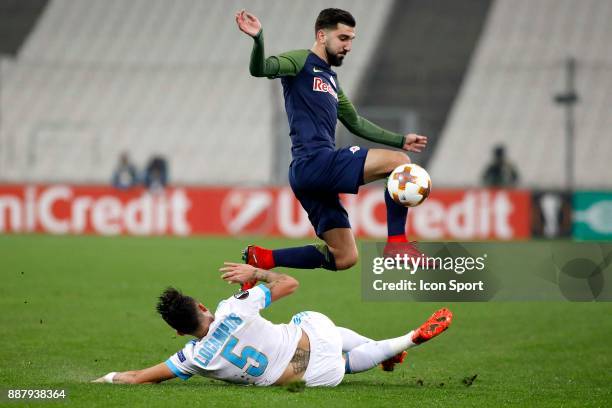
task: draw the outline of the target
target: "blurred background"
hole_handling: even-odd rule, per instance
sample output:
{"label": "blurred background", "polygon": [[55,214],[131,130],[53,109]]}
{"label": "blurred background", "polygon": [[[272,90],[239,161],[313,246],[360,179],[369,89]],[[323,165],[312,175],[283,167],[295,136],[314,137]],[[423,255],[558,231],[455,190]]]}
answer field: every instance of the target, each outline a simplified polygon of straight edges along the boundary
{"label": "blurred background", "polygon": [[[421,206],[409,212],[407,232],[418,239],[507,240],[538,238],[612,239],[612,24],[612,0],[511,0],[413,1],[390,0],[294,1],[289,4],[279,0],[230,1],[178,0],[0,0],[0,232],[121,235],[262,235],[304,237],[312,234],[310,224],[287,185],[290,144],[280,82],[251,77],[247,71],[252,41],[236,29],[233,14],[244,7],[259,17],[265,30],[267,55],[312,46],[315,16],[326,6],[347,9],[357,18],[357,37],[343,67],[337,69],[341,85],[363,116],[390,129],[427,135],[431,143],[425,152],[410,157],[430,171],[434,185],[432,196]],[[383,193],[380,183],[344,199],[355,231],[360,237],[383,238],[386,234]],[[337,146],[371,145],[352,136],[339,124]]]}

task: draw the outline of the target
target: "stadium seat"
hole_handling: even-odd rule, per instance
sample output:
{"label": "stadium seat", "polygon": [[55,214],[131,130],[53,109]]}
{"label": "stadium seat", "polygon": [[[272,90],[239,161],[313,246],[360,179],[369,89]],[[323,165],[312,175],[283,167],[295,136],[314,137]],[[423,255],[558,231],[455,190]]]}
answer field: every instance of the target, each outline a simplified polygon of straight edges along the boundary
{"label": "stadium seat", "polygon": [[[14,59],[3,59],[0,66],[2,117],[0,132],[0,173],[5,181],[21,182],[33,181],[108,182],[120,151],[130,152],[136,164],[142,167],[151,155],[162,153],[169,160],[171,182],[207,184],[225,183],[258,184],[273,182],[276,137],[288,138],[287,133],[280,133],[274,119],[282,108],[280,87],[267,80],[252,78],[247,71],[252,42],[236,29],[233,14],[244,5],[240,1],[164,0],[112,0],[94,3],[70,0],[57,0],[49,3],[32,34]],[[327,1],[295,2],[289,7],[285,1],[249,1],[249,10],[259,16],[264,26],[267,54],[312,46],[314,21],[319,10],[329,6]],[[333,4],[353,11],[363,33],[351,56],[349,68],[340,70],[341,85],[350,93],[355,90],[390,9],[392,1],[341,0]]]}
{"label": "stadium seat", "polygon": [[454,186],[473,186],[479,184],[482,171],[490,159],[493,146],[500,143],[506,144],[508,155],[517,165],[521,178],[521,185],[528,187],[564,188],[566,184],[565,123],[564,108],[553,102],[555,95],[565,90],[566,82],[565,60],[571,55],[577,62],[576,88],[580,99],[575,109],[576,128],[575,151],[575,186],[582,188],[610,188],[612,184],[609,156],[612,147],[610,110],[612,106],[612,55],[609,51],[612,40],[612,3],[604,0],[568,1],[546,0],[535,2],[527,0],[497,0],[493,5],[482,36],[461,90],[447,122],[437,149],[430,163],[430,174],[439,185]]}

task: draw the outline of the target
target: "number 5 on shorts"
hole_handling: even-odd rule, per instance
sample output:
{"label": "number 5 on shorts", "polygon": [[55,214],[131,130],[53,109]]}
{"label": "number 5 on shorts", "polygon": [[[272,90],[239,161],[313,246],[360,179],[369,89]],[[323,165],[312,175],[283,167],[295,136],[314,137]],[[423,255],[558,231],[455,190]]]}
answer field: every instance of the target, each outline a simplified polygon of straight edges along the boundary
{"label": "number 5 on shorts", "polygon": [[268,360],[265,355],[254,348],[249,346],[244,347],[240,355],[234,354],[234,350],[237,345],[239,340],[235,336],[231,336],[221,353],[221,356],[240,369],[244,369],[248,362],[248,358],[254,360],[258,365],[251,365],[246,369],[246,373],[254,377],[262,376],[268,364]]}

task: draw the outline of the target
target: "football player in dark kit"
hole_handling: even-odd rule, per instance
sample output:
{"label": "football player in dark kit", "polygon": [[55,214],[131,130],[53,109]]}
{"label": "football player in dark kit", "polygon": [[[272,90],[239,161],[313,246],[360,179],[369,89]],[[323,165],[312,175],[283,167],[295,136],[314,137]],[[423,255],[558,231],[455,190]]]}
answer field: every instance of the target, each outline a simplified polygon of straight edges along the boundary
{"label": "football player in dark kit", "polygon": [[[340,202],[338,193],[356,194],[360,186],[388,176],[397,166],[411,162],[404,152],[385,149],[368,149],[357,146],[335,149],[335,130],[338,118],[352,133],[365,139],[408,151],[419,152],[427,146],[427,137],[414,134],[403,135],[385,130],[359,116],[354,107],[343,91],[332,67],[341,65],[353,46],[356,22],[352,15],[344,10],[329,8],[321,11],[315,23],[315,42],[310,50],[296,50],[265,58],[262,25],[256,16],[243,10],[235,14],[238,28],[254,39],[250,62],[250,74],[256,77],[281,78],[292,143],[292,160],[289,171],[289,180],[296,197],[306,211],[317,234],[326,244],[272,250],[252,245],[245,250],[245,262],[265,270],[277,267],[303,268],[348,269],[357,262],[358,252],[347,214]],[[407,208],[395,202],[384,189],[387,212],[388,242],[412,256],[420,256],[415,246],[407,241],[405,230]]]}
{"label": "football player in dark kit", "polygon": [[[368,149],[357,146],[335,149],[335,130],[338,119],[354,134],[368,140],[408,151],[419,152],[427,146],[427,137],[411,133],[406,135],[387,131],[359,116],[354,107],[343,91],[332,67],[342,65],[344,59],[351,50],[355,34],[356,21],[348,11],[332,8],[321,10],[315,22],[315,42],[311,49],[289,51],[276,56],[265,57],[262,25],[256,16],[242,9],[234,16],[239,29],[254,39],[249,68],[254,77],[281,78],[292,144],[292,160],[289,171],[289,179],[292,190],[306,212],[317,234],[325,243],[273,250],[251,245],[244,250],[243,259],[250,265],[264,269],[283,267],[310,269],[321,267],[330,270],[343,270],[352,267],[358,261],[358,251],[347,213],[339,199],[339,193],[356,194],[360,186],[386,177],[399,165],[410,163],[409,157],[403,152],[385,149]],[[413,243],[407,241],[405,229],[407,208],[395,202],[385,188],[385,200],[387,212],[388,241],[385,254],[406,254],[417,257],[421,255]],[[395,363],[401,362],[406,354],[401,354],[383,363],[383,369],[392,370]],[[243,283],[243,290],[253,287],[257,281]]]}

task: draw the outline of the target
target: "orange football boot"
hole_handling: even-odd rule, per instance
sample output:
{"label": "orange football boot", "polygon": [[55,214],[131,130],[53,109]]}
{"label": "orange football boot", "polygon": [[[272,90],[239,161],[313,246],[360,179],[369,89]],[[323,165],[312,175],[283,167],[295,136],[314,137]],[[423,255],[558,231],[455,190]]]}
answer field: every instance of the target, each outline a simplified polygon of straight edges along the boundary
{"label": "orange football boot", "polygon": [[417,329],[414,332],[412,338],[412,342],[416,344],[420,344],[429,340],[435,337],[444,331],[448,329],[452,321],[453,315],[451,311],[446,308],[442,308],[434,313],[430,318]]}
{"label": "orange football boot", "polygon": [[401,364],[405,359],[407,355],[407,351],[401,351],[403,352],[399,353],[392,357],[380,363],[382,370],[385,371],[389,372],[394,371],[395,365],[397,364]]}

